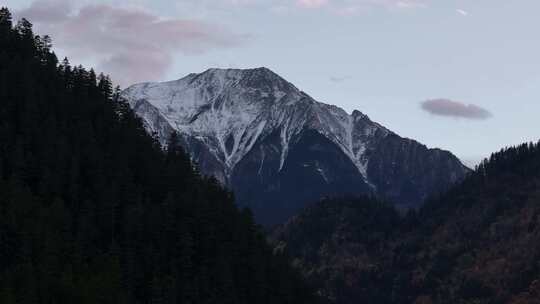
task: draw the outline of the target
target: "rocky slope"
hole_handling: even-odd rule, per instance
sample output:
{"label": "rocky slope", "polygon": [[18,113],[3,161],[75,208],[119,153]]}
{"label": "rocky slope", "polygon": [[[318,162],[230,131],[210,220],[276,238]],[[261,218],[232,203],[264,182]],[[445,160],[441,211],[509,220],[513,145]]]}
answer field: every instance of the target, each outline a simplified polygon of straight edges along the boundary
{"label": "rocky slope", "polygon": [[430,149],[412,140],[402,138],[357,111],[350,114],[338,107],[318,102],[267,68],[245,70],[212,69],[200,74],[191,74],[179,80],[162,83],[143,83],[128,87],[122,95],[141,118],[148,131],[156,134],[165,145],[171,131],[177,131],[182,137],[184,145],[204,174],[211,175],[234,190],[240,205],[249,206],[262,224],[273,224],[281,222],[307,204],[324,196],[369,194],[375,194],[404,207],[418,206],[430,194],[439,192],[463,178],[468,171],[455,156],[448,152],[436,149]]}

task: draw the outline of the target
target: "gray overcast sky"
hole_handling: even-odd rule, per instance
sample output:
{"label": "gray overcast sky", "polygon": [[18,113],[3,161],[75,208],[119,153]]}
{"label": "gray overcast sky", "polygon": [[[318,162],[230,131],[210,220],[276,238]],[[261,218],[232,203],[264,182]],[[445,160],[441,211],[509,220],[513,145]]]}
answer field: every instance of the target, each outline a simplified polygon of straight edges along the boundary
{"label": "gray overcast sky", "polygon": [[72,62],[93,66],[112,74],[113,78],[124,85],[141,80],[151,81],[176,79],[212,67],[246,68],[267,66],[318,100],[343,107],[349,111],[357,109],[401,135],[419,140],[429,146],[448,149],[466,161],[475,160],[503,147],[540,138],[540,41],[538,37],[540,0],[417,0],[179,0],[175,1],[157,0],[78,1],[56,0],[35,1],[21,0],[3,0],[19,16],[27,15],[35,23],[37,32],[51,34],[60,56],[68,55]]}

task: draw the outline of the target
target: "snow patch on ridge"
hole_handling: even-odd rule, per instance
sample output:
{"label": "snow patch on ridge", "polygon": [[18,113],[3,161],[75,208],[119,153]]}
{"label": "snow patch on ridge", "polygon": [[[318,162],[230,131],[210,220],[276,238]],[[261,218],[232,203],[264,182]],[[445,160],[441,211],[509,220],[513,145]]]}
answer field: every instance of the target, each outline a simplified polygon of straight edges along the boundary
{"label": "snow patch on ridge", "polygon": [[[278,131],[281,145],[279,170],[283,169],[291,144],[302,131],[308,129],[315,130],[337,145],[349,157],[365,180],[369,180],[367,173],[368,160],[366,155],[371,137],[386,135],[390,132],[372,121],[358,111],[350,115],[341,108],[316,101],[276,74],[264,68],[250,70],[220,69],[212,69],[200,74],[191,74],[179,80],[161,83],[145,83],[131,86],[122,93],[137,114],[142,117],[146,128],[152,131],[164,128],[164,121],[180,134],[193,137],[204,143],[217,160],[221,162],[226,169],[225,175],[228,179],[234,168],[252,149],[257,142]],[[152,107],[134,107],[142,101]],[[233,148],[226,146],[231,138]],[[262,161],[258,170],[260,175],[263,165]],[[161,132],[160,137],[167,136]]]}

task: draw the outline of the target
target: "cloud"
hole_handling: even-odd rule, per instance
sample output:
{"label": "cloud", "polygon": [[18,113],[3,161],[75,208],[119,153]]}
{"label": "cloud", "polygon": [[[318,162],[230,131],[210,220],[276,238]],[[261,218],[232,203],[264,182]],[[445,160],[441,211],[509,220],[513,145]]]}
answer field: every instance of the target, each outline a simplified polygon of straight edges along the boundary
{"label": "cloud", "polygon": [[433,115],[451,117],[468,119],[475,120],[483,120],[491,118],[493,115],[487,110],[483,108],[473,104],[467,104],[460,102],[447,99],[431,99],[433,100],[428,100],[421,103],[421,108],[425,111]]}
{"label": "cloud", "polygon": [[110,73],[114,81],[123,85],[144,81],[160,80],[172,65],[175,54],[194,55],[216,49],[234,47],[245,43],[249,37],[232,33],[218,26],[203,21],[183,19],[166,19],[139,8],[116,7],[109,5],[88,5],[75,9],[68,0],[40,0],[34,2],[27,8],[15,13],[16,17],[25,17],[35,24],[37,32],[51,35],[56,45],[75,61],[93,62],[99,70]]}
{"label": "cloud", "polygon": [[280,11],[294,9],[324,9],[332,13],[336,13],[340,15],[354,15],[372,8],[383,8],[391,10],[397,10],[423,8],[427,7],[427,3],[433,0],[271,0],[222,0],[218,1],[214,0],[197,0],[198,5],[204,5],[210,8],[215,8],[219,7],[223,8],[223,5],[230,8],[246,6],[253,6],[261,8],[268,7],[271,2],[271,7],[278,7]]}
{"label": "cloud", "polygon": [[16,14],[28,19],[35,23],[40,23],[55,24],[60,23],[68,19],[71,8],[70,2],[63,0],[52,0],[48,1],[38,1],[34,2],[27,8],[21,11],[15,13]]}
{"label": "cloud", "polygon": [[467,17],[469,14],[470,13],[462,9],[456,9],[456,12],[461,15],[465,17]]}
{"label": "cloud", "polygon": [[301,7],[310,8],[317,8],[321,7],[325,5],[330,1],[328,0],[298,0],[297,2]]}
{"label": "cloud", "polygon": [[414,9],[423,8],[427,7],[427,0],[356,0],[351,2],[367,3],[373,6],[383,6],[390,9]]}
{"label": "cloud", "polygon": [[333,0],[328,2],[324,6],[332,12],[342,16],[353,16],[370,11],[375,8],[380,8],[391,11],[398,11],[418,9],[426,8],[429,0]]}
{"label": "cloud", "polygon": [[410,1],[390,1],[393,5],[399,8],[411,9],[414,8],[424,8],[427,6],[424,2],[412,0],[408,0]]}

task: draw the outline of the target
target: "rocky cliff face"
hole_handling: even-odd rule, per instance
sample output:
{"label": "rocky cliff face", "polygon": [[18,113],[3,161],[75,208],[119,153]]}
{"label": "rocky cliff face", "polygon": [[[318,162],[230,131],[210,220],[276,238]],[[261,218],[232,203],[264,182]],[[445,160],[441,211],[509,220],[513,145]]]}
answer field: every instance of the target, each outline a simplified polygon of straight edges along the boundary
{"label": "rocky cliff face", "polygon": [[186,148],[198,164],[203,174],[212,175],[235,191],[239,204],[250,207],[259,221],[269,225],[281,222],[309,203],[325,196],[353,195],[371,193],[405,207],[418,206],[428,195],[441,191],[462,178],[468,171],[455,156],[446,151],[430,149],[412,140],[402,138],[371,120],[359,111],[348,114],[343,109],[316,101],[290,83],[266,68],[244,70],[228,69],[212,69],[200,74],[191,74],[179,80],[162,83],[143,83],[132,86],[123,92],[123,96],[142,119],[149,132],[155,133],[164,144],[172,131],[177,131],[182,137]]}

